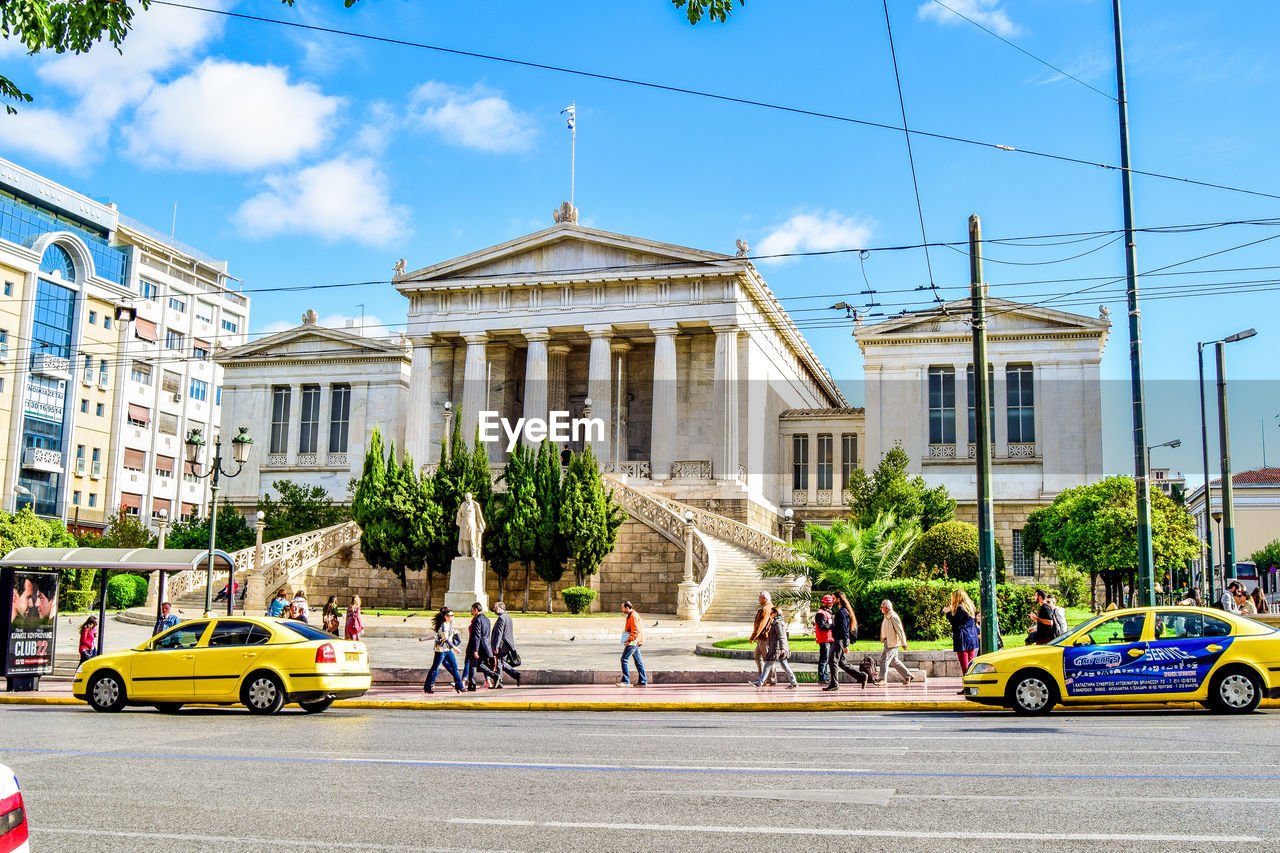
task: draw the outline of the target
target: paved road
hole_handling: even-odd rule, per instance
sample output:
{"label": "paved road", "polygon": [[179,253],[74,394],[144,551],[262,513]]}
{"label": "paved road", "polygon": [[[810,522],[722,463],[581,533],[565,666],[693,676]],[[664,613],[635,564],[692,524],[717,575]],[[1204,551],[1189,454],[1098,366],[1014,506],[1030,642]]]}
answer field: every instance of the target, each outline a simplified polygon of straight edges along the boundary
{"label": "paved road", "polygon": [[260,720],[241,711],[191,709],[169,717],[147,709],[102,716],[80,708],[0,707],[0,760],[17,769],[29,808],[33,849],[41,851],[446,850],[578,851],[827,850],[1280,850],[1280,715],[1272,711],[1235,719],[1194,712],[1146,714],[1062,714],[1031,720],[1005,715],[489,713],[336,710],[314,718],[296,712]]}

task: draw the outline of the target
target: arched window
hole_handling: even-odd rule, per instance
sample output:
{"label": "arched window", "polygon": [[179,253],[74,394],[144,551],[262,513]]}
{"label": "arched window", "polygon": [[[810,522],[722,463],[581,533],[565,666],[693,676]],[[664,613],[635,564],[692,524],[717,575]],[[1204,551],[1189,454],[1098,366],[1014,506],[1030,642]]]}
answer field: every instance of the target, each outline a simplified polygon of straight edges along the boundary
{"label": "arched window", "polygon": [[55,243],[49,245],[42,258],[39,271],[50,274],[59,273],[64,281],[72,282],[76,281],[76,271],[72,258],[65,248]]}

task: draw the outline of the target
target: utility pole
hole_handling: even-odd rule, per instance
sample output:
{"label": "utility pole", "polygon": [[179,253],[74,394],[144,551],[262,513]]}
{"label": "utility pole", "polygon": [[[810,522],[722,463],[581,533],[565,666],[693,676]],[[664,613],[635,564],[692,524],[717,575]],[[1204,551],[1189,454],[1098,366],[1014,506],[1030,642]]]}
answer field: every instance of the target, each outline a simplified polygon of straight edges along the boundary
{"label": "utility pole", "polygon": [[1154,564],[1149,497],[1149,475],[1146,454],[1146,432],[1138,293],[1128,130],[1128,124],[1122,34],[1120,0],[1113,0],[1113,12],[1120,142],[1123,213],[1125,236],[1126,285],[1129,326],[1132,406],[1137,527],[1137,574],[1142,606],[1154,606]]}
{"label": "utility pole", "polygon": [[989,398],[985,317],[985,285],[983,281],[980,218],[975,214],[969,218],[969,234],[973,352],[975,393],[974,401],[975,449],[977,472],[977,508],[979,539],[979,585],[981,620],[981,654],[997,651],[999,632],[996,593],[995,550],[990,468],[991,464]]}
{"label": "utility pole", "polygon": [[1207,421],[1205,400],[1203,355],[1204,343],[1198,344],[1199,384],[1202,431],[1202,446],[1204,481],[1205,548],[1200,585],[1203,589],[1207,578],[1208,602],[1217,602],[1215,578],[1211,507],[1211,497],[1212,493],[1207,440]]}
{"label": "utility pole", "polygon": [[1217,391],[1219,414],[1219,432],[1221,467],[1222,522],[1221,534],[1224,588],[1236,575],[1236,562],[1233,500],[1227,407],[1227,393],[1225,375],[1225,339],[1215,343],[1215,351],[1217,371]]}

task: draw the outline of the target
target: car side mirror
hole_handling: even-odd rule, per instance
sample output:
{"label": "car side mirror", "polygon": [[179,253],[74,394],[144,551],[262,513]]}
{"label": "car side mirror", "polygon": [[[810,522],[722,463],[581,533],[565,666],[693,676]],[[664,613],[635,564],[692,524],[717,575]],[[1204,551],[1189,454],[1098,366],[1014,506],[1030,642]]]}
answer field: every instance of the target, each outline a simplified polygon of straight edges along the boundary
{"label": "car side mirror", "polygon": [[1073,643],[1074,646],[1084,646],[1093,644],[1091,635],[1087,635],[1076,639]]}

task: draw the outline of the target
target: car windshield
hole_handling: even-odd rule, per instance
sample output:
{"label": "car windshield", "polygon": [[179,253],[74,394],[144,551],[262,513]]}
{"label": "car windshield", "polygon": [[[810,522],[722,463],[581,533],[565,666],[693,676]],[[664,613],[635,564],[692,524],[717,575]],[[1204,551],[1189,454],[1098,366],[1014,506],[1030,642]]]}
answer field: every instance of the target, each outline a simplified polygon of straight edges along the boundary
{"label": "car windshield", "polygon": [[334,635],[313,627],[305,623],[290,621],[278,621],[277,626],[293,632],[308,640],[331,640],[338,639]]}

